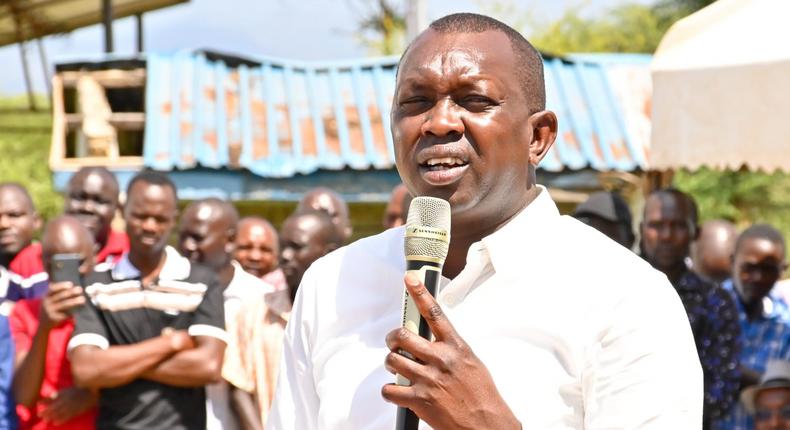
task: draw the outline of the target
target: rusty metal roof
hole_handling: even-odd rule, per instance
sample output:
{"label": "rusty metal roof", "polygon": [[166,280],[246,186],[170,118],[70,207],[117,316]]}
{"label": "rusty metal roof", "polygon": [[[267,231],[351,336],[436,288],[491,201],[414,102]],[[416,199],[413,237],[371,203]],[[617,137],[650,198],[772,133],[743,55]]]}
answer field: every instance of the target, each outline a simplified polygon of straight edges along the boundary
{"label": "rusty metal roof", "polygon": [[[261,177],[282,178],[324,170],[394,169],[393,143],[390,133],[389,110],[395,84],[396,57],[327,62],[305,62],[261,57],[253,63],[230,68],[222,61],[214,61],[199,53],[172,53],[147,55],[146,114],[144,165],[161,170],[189,169],[196,167],[246,169]],[[644,168],[648,154],[650,130],[650,92],[649,56],[606,54],[545,59],[547,107],[557,113],[560,123],[558,140],[539,168],[555,173],[564,170],[632,171]]]}

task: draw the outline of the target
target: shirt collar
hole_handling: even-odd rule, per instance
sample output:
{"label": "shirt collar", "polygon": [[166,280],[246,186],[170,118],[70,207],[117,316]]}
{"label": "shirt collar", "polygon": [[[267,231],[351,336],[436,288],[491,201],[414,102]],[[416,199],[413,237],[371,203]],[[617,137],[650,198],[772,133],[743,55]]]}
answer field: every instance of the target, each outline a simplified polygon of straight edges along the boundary
{"label": "shirt collar", "polygon": [[[191,267],[189,260],[178,253],[174,248],[167,246],[165,249],[165,262],[159,274],[158,278],[164,280],[185,280],[189,275]],[[126,280],[139,278],[141,274],[139,270],[133,265],[129,259],[129,254],[127,251],[123,256],[112,268],[112,276],[114,280]]]}
{"label": "shirt collar", "polygon": [[[783,301],[783,300],[776,296],[773,290],[762,299],[763,308],[762,317],[765,319],[774,319],[783,317],[787,311],[786,306]],[[734,294],[736,305],[741,312],[745,312],[743,302],[740,293],[734,285],[732,278],[731,278],[724,281],[721,285],[723,289],[731,291]]]}
{"label": "shirt collar", "polygon": [[[529,250],[536,249],[532,246],[518,247],[514,246],[514,241],[523,244],[524,242],[539,243],[548,230],[546,226],[560,217],[560,213],[546,188],[540,185],[536,185],[539,190],[538,196],[510,221],[493,233],[482,239],[482,248],[487,250],[493,266],[498,273],[505,273],[509,271],[514,271],[518,273],[523,273],[523,266]],[[472,245],[469,250],[467,260],[471,257],[470,252],[480,252],[481,246]]]}
{"label": "shirt collar", "polygon": [[104,247],[97,252],[96,257],[97,262],[103,262],[107,260],[115,260],[129,250],[129,242],[128,237],[125,233],[112,230],[111,229]]}

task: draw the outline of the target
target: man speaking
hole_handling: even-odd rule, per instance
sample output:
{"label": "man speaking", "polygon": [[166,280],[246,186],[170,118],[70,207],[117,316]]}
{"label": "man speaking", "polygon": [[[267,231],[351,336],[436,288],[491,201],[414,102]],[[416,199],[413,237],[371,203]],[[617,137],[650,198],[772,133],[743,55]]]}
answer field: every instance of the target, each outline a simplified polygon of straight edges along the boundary
{"label": "man speaking", "polygon": [[[451,240],[439,292],[434,299],[419,282],[404,277],[403,228],[393,229],[338,250],[314,263],[304,276],[286,334],[283,363],[268,429],[394,429],[397,406],[408,407],[420,418],[422,429],[700,429],[702,413],[702,374],[684,307],[666,278],[623,247],[572,218],[561,216],[545,188],[535,184],[535,169],[557,136],[557,117],[546,109],[542,61],[539,53],[517,32],[495,19],[473,14],[454,14],[435,21],[410,46],[401,58],[391,116],[398,172],[412,195],[438,197],[449,201],[452,213]],[[432,343],[400,327],[404,283],[436,338]],[[396,386],[394,374],[404,375],[413,385]],[[410,353],[415,362],[397,353],[401,350]]]}

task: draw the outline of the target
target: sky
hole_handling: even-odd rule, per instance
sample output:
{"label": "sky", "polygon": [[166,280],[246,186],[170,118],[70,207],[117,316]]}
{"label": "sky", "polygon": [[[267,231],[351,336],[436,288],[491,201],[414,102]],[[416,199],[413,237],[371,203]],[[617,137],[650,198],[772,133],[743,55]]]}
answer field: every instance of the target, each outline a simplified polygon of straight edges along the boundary
{"label": "sky", "polygon": [[[369,55],[367,48],[360,43],[354,35],[357,20],[369,0],[192,0],[188,3],[144,14],[145,51],[172,51],[182,49],[208,48],[225,52],[307,60],[324,60],[360,57]],[[45,38],[44,43],[49,62],[48,69],[52,70],[51,64],[64,61],[95,56],[103,52],[103,28],[98,25],[78,30],[66,35]],[[625,0],[503,0],[498,3],[514,5],[517,10],[530,14],[533,19],[552,20],[560,17],[567,8],[582,6],[585,13],[602,13]],[[0,96],[24,94],[25,88],[18,44],[0,48]],[[429,21],[453,12],[479,12],[492,14],[491,0],[427,0]],[[129,18],[116,21],[113,29],[116,54],[130,54],[134,53],[135,29],[134,19]],[[43,69],[34,43],[28,45],[28,60],[33,78],[34,91],[40,93],[46,92]],[[513,26],[514,16],[495,16]],[[636,0],[644,4],[650,0]]]}

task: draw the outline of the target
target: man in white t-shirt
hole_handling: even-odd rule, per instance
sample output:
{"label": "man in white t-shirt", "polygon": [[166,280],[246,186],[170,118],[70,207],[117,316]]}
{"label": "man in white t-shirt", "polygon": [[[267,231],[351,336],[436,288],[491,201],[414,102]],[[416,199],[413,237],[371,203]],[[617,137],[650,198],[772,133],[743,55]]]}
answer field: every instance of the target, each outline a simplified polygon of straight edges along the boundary
{"label": "man in white t-shirt", "polygon": [[[231,330],[235,323],[236,316],[243,303],[262,300],[264,294],[274,291],[274,288],[257,277],[244,271],[238,263],[232,260],[236,233],[239,217],[237,210],[231,203],[212,198],[193,202],[185,210],[181,218],[179,228],[179,252],[193,262],[201,263],[216,271],[220,283],[224,288],[223,292],[226,327]],[[234,430],[238,428],[247,428],[246,421],[251,418],[258,419],[253,404],[249,405],[252,409],[242,408],[237,413],[231,406],[230,398],[233,388],[225,380],[206,386],[207,402],[207,430]],[[237,349],[230,345],[226,350],[226,356]]]}
{"label": "man in white t-shirt", "polygon": [[[518,32],[494,19],[474,14],[454,14],[437,20],[410,45],[400,62],[391,114],[396,161],[400,175],[412,196],[435,196],[449,201],[452,212],[452,237],[439,292],[434,299],[420,283],[407,279],[405,283],[436,338],[432,343],[400,328],[404,281],[403,228],[389,230],[340,249],[315,262],[303,278],[287,328],[280,377],[268,426],[269,430],[301,429],[393,429],[397,406],[408,407],[420,417],[423,429],[700,429],[702,421],[702,373],[685,310],[667,278],[621,246],[573,218],[561,216],[545,188],[536,185],[535,170],[557,136],[557,117],[545,109],[542,57]],[[413,383],[405,387],[393,384],[397,372]],[[412,361],[397,353],[401,348],[419,360]]]}

